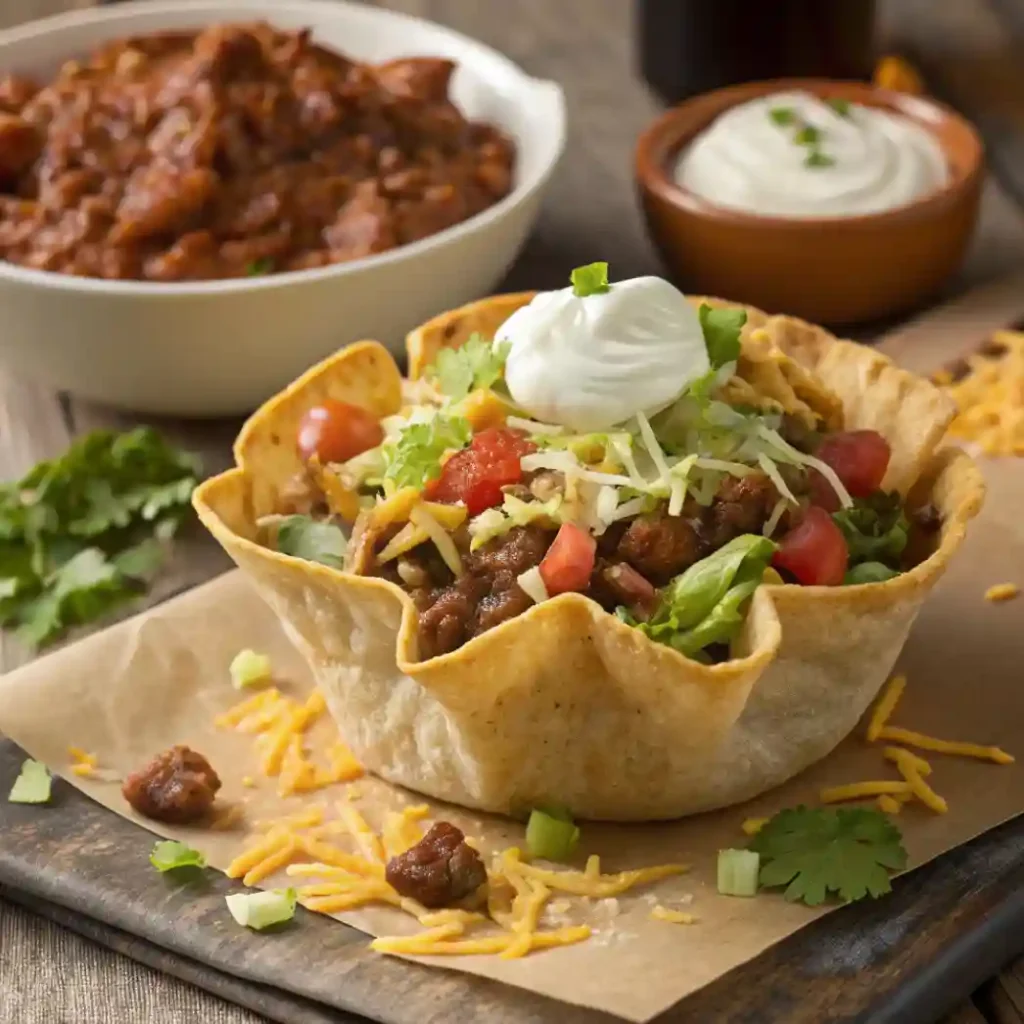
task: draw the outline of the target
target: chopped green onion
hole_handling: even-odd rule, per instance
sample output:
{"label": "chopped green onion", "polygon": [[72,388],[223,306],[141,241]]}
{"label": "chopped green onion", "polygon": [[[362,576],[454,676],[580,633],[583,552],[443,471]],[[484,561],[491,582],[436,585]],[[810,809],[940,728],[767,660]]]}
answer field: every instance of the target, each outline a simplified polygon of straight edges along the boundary
{"label": "chopped green onion", "polygon": [[233,686],[237,689],[241,689],[269,681],[272,673],[271,661],[267,655],[258,653],[250,649],[244,649],[235,656],[230,665],[229,670]]}
{"label": "chopped green onion", "polygon": [[35,804],[48,803],[51,795],[52,779],[46,767],[43,763],[28,758],[23,764],[20,772],[10,792],[8,799],[10,803]]}
{"label": "chopped green onion", "polygon": [[831,166],[835,164],[835,159],[819,150],[812,150],[807,156],[804,161],[804,165],[809,168],[818,168]]}
{"label": "chopped green onion", "polygon": [[565,813],[550,809],[547,811],[534,809],[531,813],[527,826],[526,833],[527,848],[531,856],[553,861],[563,861],[568,859],[577,847],[580,836],[580,830]]}
{"label": "chopped green onion", "polygon": [[719,851],[717,866],[717,888],[719,893],[726,896],[753,897],[757,894],[760,865],[760,855],[755,851],[743,849],[726,849]]}
{"label": "chopped green onion", "polygon": [[206,866],[206,857],[199,851],[194,849],[179,841],[161,841],[156,843],[149,857],[151,864],[161,872],[187,867],[202,868]]}
{"label": "chopped green onion", "polygon": [[268,274],[272,272],[274,268],[274,262],[268,256],[251,262],[245,267],[247,276],[260,276]]}
{"label": "chopped green onion", "polygon": [[584,297],[608,292],[610,288],[607,262],[597,262],[575,269],[571,272],[570,279],[574,293],[578,297]]}
{"label": "chopped green onion", "polygon": [[843,581],[844,585],[857,585],[884,582],[898,576],[899,572],[882,563],[875,561],[868,561],[854,566],[847,571]]}
{"label": "chopped green onion", "polygon": [[297,903],[297,894],[295,888],[290,888],[250,893],[237,893],[226,896],[225,900],[232,916],[239,925],[256,930],[261,930],[270,926],[291,920],[294,916]]}
{"label": "chopped green onion", "polygon": [[798,145],[816,146],[821,142],[821,130],[812,125],[806,124],[795,135],[793,141]]}
{"label": "chopped green onion", "polygon": [[795,111],[790,107],[772,107],[768,113],[770,118],[777,126],[784,127],[793,124],[795,117]]}
{"label": "chopped green onion", "polygon": [[825,102],[840,116],[846,118],[850,117],[851,107],[851,101],[840,97],[832,97]]}

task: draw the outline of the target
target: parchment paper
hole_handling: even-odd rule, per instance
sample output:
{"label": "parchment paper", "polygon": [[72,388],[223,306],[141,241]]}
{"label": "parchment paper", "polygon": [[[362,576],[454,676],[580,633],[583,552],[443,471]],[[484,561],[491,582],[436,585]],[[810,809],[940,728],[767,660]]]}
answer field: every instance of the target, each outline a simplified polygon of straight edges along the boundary
{"label": "parchment paper", "polygon": [[[256,821],[318,804],[330,807],[347,789],[341,785],[301,797],[277,798],[274,780],[260,779],[253,738],[214,728],[213,717],[239,700],[228,679],[228,664],[240,648],[249,647],[270,653],[285,693],[301,697],[312,683],[272,614],[234,571],[161,607],[32,663],[0,680],[0,730],[98,802],[143,826],[201,849],[214,867],[223,868],[239,853]],[[693,865],[690,873],[611,901],[575,902],[569,919],[591,924],[597,932],[588,942],[508,961],[492,957],[432,958],[438,967],[476,973],[568,1002],[604,1010],[633,1021],[645,1021],[823,914],[767,893],[750,900],[717,896],[714,876],[717,850],[744,844],[741,821],[805,802],[814,803],[822,786],[873,778],[897,778],[878,745],[866,745],[860,729],[826,760],[791,783],[747,805],[665,826],[583,826],[582,854],[600,853],[605,872],[678,860]],[[908,691],[892,723],[944,737],[1000,745],[1019,758],[1009,767],[931,755],[934,787],[949,800],[950,812],[942,817],[912,804],[898,817],[913,868],[1024,811],[1024,599],[997,605],[982,600],[987,586],[1008,580],[1024,586],[1024,463],[988,463],[992,497],[913,631],[899,668],[909,676]],[[185,743],[206,754],[225,782],[219,801],[242,804],[244,819],[233,831],[171,829],[135,818],[121,797],[119,784],[92,781],[69,774],[67,748],[72,744],[99,755],[102,766],[126,774],[174,743]],[[434,804],[432,818],[453,820],[490,849],[523,843],[522,826]],[[386,810],[421,798],[366,778],[353,784],[358,808],[378,828]],[[340,919],[374,935],[417,930],[414,920],[390,908],[343,914]],[[654,902],[692,912],[699,923],[682,926],[649,919]],[[326,719],[311,732],[311,747],[322,750],[335,731]],[[294,881],[281,874],[265,881],[268,888]],[[259,779],[256,789],[243,787],[243,776]]]}

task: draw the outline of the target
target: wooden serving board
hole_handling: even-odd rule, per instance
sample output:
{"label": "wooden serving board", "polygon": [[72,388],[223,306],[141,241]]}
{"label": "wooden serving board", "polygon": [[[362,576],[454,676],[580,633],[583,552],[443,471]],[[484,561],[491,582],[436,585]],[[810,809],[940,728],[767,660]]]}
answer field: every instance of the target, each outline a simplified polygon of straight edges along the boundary
{"label": "wooden serving board", "polygon": [[[223,914],[223,897],[232,884],[219,875],[182,884],[157,874],[148,864],[152,835],[98,806],[58,779],[52,806],[44,809],[0,803],[0,893],[122,953],[287,1024],[354,1024],[368,1017],[389,1024],[431,1024],[461,1020],[484,1020],[498,1024],[610,1024],[616,1017],[559,1003],[482,978],[440,971],[380,956],[369,950],[365,934],[304,910],[302,927],[262,936],[238,930]],[[663,1024],[813,1023],[870,1019],[878,1024],[929,1024],[1024,949],[1024,820],[1018,818],[898,880],[890,897],[850,906],[808,927],[745,966],[726,975],[656,1019]],[[24,755],[12,742],[0,742],[0,779],[13,777]]]}
{"label": "wooden serving board", "polygon": [[[153,837],[57,780],[53,807],[26,807],[0,802],[0,897],[23,904],[113,949],[279,1021],[306,1024],[372,1019],[391,1024],[430,1024],[465,1019],[510,1024],[594,1024],[616,1020],[607,1014],[566,1005],[489,980],[382,957],[368,949],[366,936],[337,922],[304,912],[303,927],[261,936],[235,928],[223,913],[223,896],[232,885],[218,874],[184,884],[154,873],[147,861]],[[1024,949],[1024,818],[1015,819],[898,880],[890,897],[847,907],[813,924],[660,1015],[662,1024],[757,1021],[769,1024],[817,1024],[825,1020],[926,1023],[938,1018]],[[887,337],[881,347],[911,369],[926,373],[980,343],[991,330],[1020,321],[1024,311],[1024,272],[975,291]],[[0,741],[0,778],[13,778],[24,755],[11,741]]]}

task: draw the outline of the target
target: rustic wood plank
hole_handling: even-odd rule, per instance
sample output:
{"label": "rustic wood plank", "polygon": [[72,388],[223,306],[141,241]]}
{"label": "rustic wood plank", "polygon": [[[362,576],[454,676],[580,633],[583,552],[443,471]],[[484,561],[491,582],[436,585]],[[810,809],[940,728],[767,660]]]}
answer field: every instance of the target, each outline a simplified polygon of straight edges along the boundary
{"label": "rustic wood plank", "polygon": [[983,1007],[990,1024],[1024,1024],[1024,957],[1009,966],[982,988],[977,997],[979,1005]]}
{"label": "rustic wood plank", "polygon": [[973,1001],[968,1001],[963,1004],[941,1021],[940,1024],[988,1024],[984,1015],[978,1007]]}

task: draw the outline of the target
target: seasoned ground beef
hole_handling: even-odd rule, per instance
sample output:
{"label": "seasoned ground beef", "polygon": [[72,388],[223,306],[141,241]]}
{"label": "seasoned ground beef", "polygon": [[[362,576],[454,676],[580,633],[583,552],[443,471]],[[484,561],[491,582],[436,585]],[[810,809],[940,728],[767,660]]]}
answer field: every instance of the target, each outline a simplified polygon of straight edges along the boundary
{"label": "seasoned ground beef", "polygon": [[706,556],[742,533],[760,533],[780,496],[765,473],[753,473],[744,477],[726,477],[710,506],[705,509],[689,498],[680,517],[669,516],[664,508],[637,518],[630,523],[618,544],[615,553],[658,587],[664,585],[695,562]]}
{"label": "seasoned ground beef", "polygon": [[212,25],[201,31],[170,31],[108,43],[82,61],[68,61],[54,79],[44,86],[18,76],[0,76],[0,258],[36,269],[100,278],[175,281],[233,278],[326,266],[368,256],[421,239],[470,218],[502,199],[512,188],[514,145],[497,127],[468,121],[448,98],[453,62],[438,58],[404,58],[376,66],[360,63],[314,44],[309,30],[277,30],[264,23]]}
{"label": "seasoned ground beef", "polygon": [[706,540],[711,550],[715,550],[737,536],[748,533],[759,533],[773,510],[779,498],[778,490],[764,473],[754,473],[744,477],[726,477],[719,489],[708,514],[705,515]]}
{"label": "seasoned ground beef", "polygon": [[669,516],[664,508],[637,518],[630,522],[617,548],[617,555],[632,566],[655,585],[664,585],[681,571],[707,554],[708,550],[700,508],[693,502],[688,502],[682,516]]}
{"label": "seasoned ground beef", "polygon": [[420,656],[424,659],[454,650],[467,640],[527,610],[533,602],[515,582],[521,573],[539,564],[555,534],[538,526],[514,527],[505,535],[489,542],[473,553],[464,555],[465,574],[451,584],[438,587],[416,602],[421,608],[419,626]]}
{"label": "seasoned ground beef", "polygon": [[123,796],[137,812],[148,818],[173,824],[186,824],[201,819],[211,808],[221,784],[219,777],[203,755],[185,746],[175,746],[160,754],[144,768],[128,777],[122,788]]}
{"label": "seasoned ground beef", "polygon": [[449,907],[478,889],[487,879],[486,869],[477,851],[467,844],[463,833],[454,825],[443,821],[434,824],[421,841],[404,853],[389,860],[386,866],[386,880],[400,895],[414,899],[429,908]]}
{"label": "seasoned ground beef", "polygon": [[625,562],[609,560],[598,556],[591,578],[588,595],[606,610],[612,613],[618,606],[625,606],[637,619],[646,620],[654,610],[658,599],[657,591],[651,582]]}

